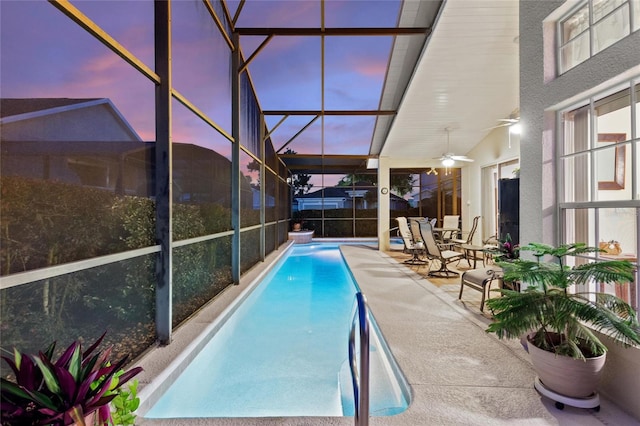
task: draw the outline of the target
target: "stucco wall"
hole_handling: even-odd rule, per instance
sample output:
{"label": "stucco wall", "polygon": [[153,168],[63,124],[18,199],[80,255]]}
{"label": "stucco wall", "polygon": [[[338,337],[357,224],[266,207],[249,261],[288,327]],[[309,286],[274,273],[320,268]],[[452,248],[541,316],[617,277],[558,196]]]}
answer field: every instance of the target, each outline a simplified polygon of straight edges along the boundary
{"label": "stucco wall", "polygon": [[[557,13],[557,9],[569,7],[562,1],[538,1],[520,0],[520,110],[523,129],[520,142],[521,170],[520,177],[520,200],[521,242],[543,241],[552,244],[556,244],[556,203],[554,191],[555,181],[553,158],[555,136],[555,111],[613,84],[626,80],[640,71],[640,32],[636,32],[613,45],[559,77],[554,77],[552,71],[553,22],[543,25],[546,18]],[[606,370],[601,392],[614,400],[626,411],[640,419],[640,408],[637,398],[640,393],[640,349],[623,349],[613,344],[610,349]]]}
{"label": "stucco wall", "polygon": [[603,341],[609,349],[601,384],[601,392],[629,413],[633,415],[640,421],[640,408],[638,404],[640,392],[640,348],[626,348],[617,344],[611,338],[603,336]]}

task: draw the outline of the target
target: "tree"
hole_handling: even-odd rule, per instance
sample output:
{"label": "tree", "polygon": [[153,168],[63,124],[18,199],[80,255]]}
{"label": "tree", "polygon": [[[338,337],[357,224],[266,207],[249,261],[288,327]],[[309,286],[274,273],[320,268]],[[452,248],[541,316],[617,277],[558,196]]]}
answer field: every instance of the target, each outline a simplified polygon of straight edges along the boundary
{"label": "tree", "polygon": [[[415,180],[411,174],[392,174],[390,177],[390,186],[401,197],[411,192],[412,191]],[[365,182],[369,183],[373,186],[377,186],[377,175],[373,174],[348,174],[341,179],[336,186],[351,186],[359,182]]]}
{"label": "tree", "polygon": [[[292,174],[291,179],[291,184],[294,191],[292,196],[299,196],[308,193],[313,186],[313,184],[308,182],[312,176],[307,174],[299,173],[301,174]],[[252,171],[260,171],[260,164],[257,160],[253,160],[247,164],[247,170]],[[260,187],[260,183],[259,178],[257,183],[253,184],[250,176],[246,176],[252,187],[259,189]],[[283,154],[296,154],[296,152],[288,148]]]}
{"label": "tree", "polygon": [[293,174],[291,178],[291,183],[294,191],[292,196],[299,196],[308,193],[313,186],[313,184],[309,182],[311,175],[305,174]]}
{"label": "tree", "polygon": [[[260,171],[260,164],[257,160],[253,159],[250,163],[247,164],[247,170],[250,172],[256,171]],[[251,186],[256,189],[260,189],[260,179],[258,178],[256,183],[254,185],[252,182],[252,177],[249,175],[245,176],[245,177]]]}
{"label": "tree", "polygon": [[[291,174],[291,184],[293,188],[293,196],[300,196],[305,194],[309,192],[313,186],[313,184],[308,182],[312,176],[308,174],[301,173],[297,174]],[[296,152],[288,148],[283,154],[296,154]]]}

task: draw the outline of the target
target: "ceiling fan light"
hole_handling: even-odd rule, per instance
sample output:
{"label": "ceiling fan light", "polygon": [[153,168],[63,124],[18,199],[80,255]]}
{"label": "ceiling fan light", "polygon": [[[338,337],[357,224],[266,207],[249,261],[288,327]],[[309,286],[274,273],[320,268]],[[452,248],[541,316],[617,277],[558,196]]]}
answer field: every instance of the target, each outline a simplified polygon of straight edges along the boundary
{"label": "ceiling fan light", "polygon": [[509,127],[509,132],[512,134],[520,134],[522,129],[520,123],[516,123],[510,126]]}
{"label": "ceiling fan light", "polygon": [[442,165],[445,167],[450,167],[454,165],[455,161],[451,158],[446,158],[442,159]]}

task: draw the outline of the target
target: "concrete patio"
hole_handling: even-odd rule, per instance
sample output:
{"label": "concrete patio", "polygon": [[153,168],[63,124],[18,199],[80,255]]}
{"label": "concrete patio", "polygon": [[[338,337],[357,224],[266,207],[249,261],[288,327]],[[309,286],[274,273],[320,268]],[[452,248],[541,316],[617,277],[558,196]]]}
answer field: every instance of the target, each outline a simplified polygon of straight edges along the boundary
{"label": "concrete patio", "polygon": [[[484,331],[491,319],[479,311],[480,293],[466,288],[462,302],[458,300],[459,278],[434,284],[424,278],[425,267],[411,269],[398,261],[397,256],[384,253],[365,245],[344,245],[342,251],[358,284],[367,298],[370,308],[411,388],[412,400],[408,410],[395,416],[370,418],[370,425],[608,425],[626,426],[639,425],[640,421],[623,413],[613,403],[602,396],[600,412],[566,406],[565,410],[558,410],[551,401],[539,395],[533,387],[534,373],[525,351],[514,341],[501,341]],[[285,251],[281,250],[271,254],[265,263],[247,273],[239,286],[232,287],[176,331],[171,345],[152,349],[137,362],[146,369],[139,380],[143,404],[138,412],[144,413],[150,403],[149,397],[155,389],[154,378],[175,376],[174,367],[188,360],[188,353],[212,322],[247,285],[262,275],[266,267]],[[274,418],[138,419],[139,425],[353,425],[353,417],[281,417]]]}

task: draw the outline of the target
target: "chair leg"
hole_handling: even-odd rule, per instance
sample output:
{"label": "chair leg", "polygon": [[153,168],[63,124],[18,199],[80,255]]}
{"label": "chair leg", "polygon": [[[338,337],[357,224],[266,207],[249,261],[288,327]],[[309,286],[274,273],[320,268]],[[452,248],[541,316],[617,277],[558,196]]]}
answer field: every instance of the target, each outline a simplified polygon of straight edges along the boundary
{"label": "chair leg", "polygon": [[[482,294],[480,308],[481,312],[483,312],[484,305],[485,301],[486,292],[489,291],[485,288],[484,284],[482,287]],[[490,285],[491,281],[488,282],[490,289]]]}
{"label": "chair leg", "polygon": [[404,264],[415,265],[423,265],[427,263],[427,260],[422,259],[419,257],[418,250],[411,250],[412,258],[408,259],[403,262]]}
{"label": "chair leg", "polygon": [[489,293],[491,290],[491,285],[492,285],[495,278],[492,278],[487,281],[485,286],[483,286],[483,293],[481,303],[481,311],[483,311],[484,304],[485,300],[485,290],[487,296],[491,293]]}
{"label": "chair leg", "polygon": [[428,276],[444,278],[449,278],[459,276],[459,273],[458,273],[447,268],[446,262],[440,261],[440,268],[436,271],[429,271]]}

